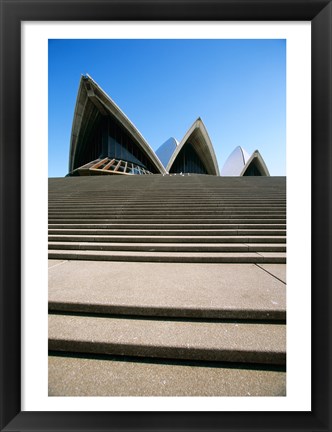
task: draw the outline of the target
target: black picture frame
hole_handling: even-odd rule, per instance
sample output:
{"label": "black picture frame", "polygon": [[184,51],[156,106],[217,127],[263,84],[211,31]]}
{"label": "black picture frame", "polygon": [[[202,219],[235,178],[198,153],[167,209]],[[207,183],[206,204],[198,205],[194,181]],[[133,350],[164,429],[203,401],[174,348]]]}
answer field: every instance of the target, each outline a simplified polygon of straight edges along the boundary
{"label": "black picture frame", "polygon": [[[0,319],[1,325],[0,368],[0,429],[4,431],[143,431],[218,431],[278,431],[331,431],[331,343],[332,339],[331,328],[331,246],[332,242],[331,207],[332,180],[331,176],[332,126],[332,0],[120,0],[61,0],[0,0],[1,34],[1,87],[0,92],[1,138],[0,171],[1,187],[0,272],[1,282]],[[21,157],[20,136],[21,114],[21,21],[104,21],[109,20],[161,20],[300,21],[311,21],[312,31],[312,256],[312,410],[308,412],[88,412],[21,412],[21,202],[21,178],[20,167]]]}

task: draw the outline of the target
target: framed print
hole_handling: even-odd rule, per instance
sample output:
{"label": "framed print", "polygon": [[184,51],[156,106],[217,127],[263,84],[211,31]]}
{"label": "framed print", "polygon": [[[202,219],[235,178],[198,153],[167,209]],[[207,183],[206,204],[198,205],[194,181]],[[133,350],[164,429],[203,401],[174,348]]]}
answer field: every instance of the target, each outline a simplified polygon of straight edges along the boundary
{"label": "framed print", "polygon": [[[331,252],[331,104],[332,6],[330,1],[233,1],[111,1],[57,1],[19,2],[1,0],[1,209],[1,430],[261,430],[332,430],[328,404],[331,396],[330,362],[331,340],[331,298],[330,294]],[[156,49],[176,52],[178,47],[170,42],[168,34],[184,44],[181,57],[189,66],[190,58],[183,53],[193,51],[191,67],[204,68],[211,39],[285,40],[279,44],[287,55],[287,98],[298,103],[287,105],[287,140],[293,144],[287,154],[287,281],[291,281],[287,293],[287,372],[285,354],[286,306],[276,307],[277,301],[265,313],[249,310],[250,301],[243,294],[242,301],[248,309],[246,319],[262,326],[273,342],[271,349],[259,350],[260,340],[245,341],[243,347],[257,344],[257,350],[230,350],[231,342],[215,350],[205,341],[198,343],[204,331],[196,327],[198,345],[182,358],[177,353],[189,352],[186,346],[176,353],[162,341],[169,336],[165,328],[179,327],[184,336],[187,314],[195,316],[195,307],[187,309],[184,316],[167,298],[161,307],[152,301],[133,314],[131,305],[120,298],[116,311],[107,309],[97,292],[82,291],[79,305],[62,300],[57,287],[49,300],[50,325],[44,319],[46,263],[47,185],[41,179],[47,178],[47,131],[53,140],[55,132],[46,114],[54,109],[50,91],[64,94],[69,99],[72,95],[63,90],[62,71],[67,77],[78,50],[85,56],[103,55],[95,42],[117,39],[118,67],[130,68],[123,55],[130,53],[136,75],[141,73],[142,87],[149,85],[139,67],[137,40],[167,40],[167,47],[159,41]],[[112,99],[113,95],[102,89],[89,70],[80,80],[72,132],[69,175],[104,174],[143,174],[136,179],[143,184],[153,171],[175,182],[191,181],[190,176],[182,178],[183,172],[218,175],[219,168],[205,123],[199,117],[181,137],[166,146],[176,148],[165,163],[162,154],[154,153],[138,130]],[[279,374],[284,382],[252,397],[236,398],[237,394],[211,394],[204,401],[200,394],[181,392],[181,376],[176,374],[167,399],[165,394],[128,393],[123,396],[102,394],[102,376],[93,368],[89,394],[72,391],[89,368],[84,361],[77,381],[78,369],[70,369],[72,355],[66,341],[66,333],[72,322],[87,324],[98,349],[81,358],[93,360],[103,355],[146,356],[171,359],[175,371],[181,360],[186,360],[190,377],[190,367],[198,369],[196,362],[201,359],[212,383],[214,361],[242,363],[244,355],[254,364],[272,359],[273,368],[263,370]],[[77,212],[81,205],[78,195],[58,196],[58,183],[50,181],[49,190],[54,194],[48,208],[52,222],[50,259],[70,260],[83,252],[66,244],[64,214],[70,217],[81,235]],[[121,315],[115,324],[120,332],[135,315],[136,327],[144,328],[144,337],[150,337],[144,318],[153,316],[153,325],[162,336],[152,344],[135,345],[137,352],[130,349],[131,330],[122,342],[105,342],[104,336],[110,337],[110,331],[102,326],[103,315],[110,317],[113,313]],[[231,155],[229,165],[232,169],[241,162],[240,176],[267,176],[269,165],[259,151],[247,155],[242,149]],[[247,328],[231,330],[227,325],[239,326],[234,308],[220,317],[213,308],[205,307],[199,322],[214,320],[217,332],[235,331],[234,337],[245,340]],[[261,245],[251,244],[247,251],[259,252],[265,277],[275,276],[275,291],[285,282],[284,277],[265,265],[264,258],[272,259]],[[86,274],[81,267],[72,274],[63,266],[57,273],[59,279],[78,280],[83,287]],[[103,198],[116,212],[121,198],[118,187],[112,192],[101,189]],[[129,209],[128,216],[139,219],[146,200],[132,196],[135,209]],[[285,263],[283,240],[272,245],[273,260]],[[45,369],[47,331],[53,332],[49,346],[53,376]],[[98,245],[87,252],[89,256],[108,255],[113,246]],[[96,219],[101,218],[103,204],[92,197],[90,211]],[[282,203],[283,211],[276,211],[275,234],[282,230],[286,209]],[[131,245],[131,252],[123,259],[121,277],[129,273],[128,256],[136,254],[137,245]],[[62,49],[69,39],[90,40],[89,44],[73,45],[73,51]],[[157,362],[146,362],[147,373],[159,379]],[[88,134],[98,152],[90,156],[85,149]],[[191,47],[188,41],[195,39],[197,34],[206,35],[204,44]],[[188,190],[182,185],[170,202],[185,198]],[[88,342],[77,341],[77,350],[81,354],[92,346]],[[96,123],[101,126],[101,149],[94,134]],[[169,277],[174,287],[180,275],[162,274],[163,281]],[[154,203],[151,208],[155,218],[165,219]],[[167,212],[188,217],[188,213],[169,207]],[[142,289],[149,281],[149,276],[140,274]],[[219,31],[222,22],[228,29],[228,36]],[[197,80],[193,90],[199,98],[200,87]],[[291,33],[277,33],[283,24]],[[246,52],[251,61],[258,61],[251,51]],[[69,373],[55,380],[62,368]],[[166,315],[170,324],[164,328],[162,317]],[[257,32],[247,32],[251,25],[257,25]],[[131,364],[138,375],[138,360]],[[57,239],[59,226],[64,239]],[[64,252],[55,241],[63,241]],[[137,376],[137,387],[145,380]],[[294,63],[301,65],[300,70],[292,69]],[[299,44],[294,48],[292,33]],[[310,82],[311,86],[311,119],[310,114]],[[71,207],[73,198],[78,208]],[[86,196],[92,191],[87,185]],[[242,396],[253,396],[247,391]]]}

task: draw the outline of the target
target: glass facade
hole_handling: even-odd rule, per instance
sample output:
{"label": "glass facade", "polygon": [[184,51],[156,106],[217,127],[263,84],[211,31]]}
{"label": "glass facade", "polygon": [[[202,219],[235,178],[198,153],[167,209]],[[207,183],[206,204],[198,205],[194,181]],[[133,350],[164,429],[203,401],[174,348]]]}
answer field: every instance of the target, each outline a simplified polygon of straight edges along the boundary
{"label": "glass facade", "polygon": [[192,144],[187,142],[182,148],[176,158],[170,170],[170,173],[187,173],[206,174],[208,173],[203,163],[199,157]]}
{"label": "glass facade", "polygon": [[86,164],[73,171],[72,171],[71,175],[75,176],[82,175],[94,175],[121,174],[129,174],[142,175],[153,174],[142,167],[129,162],[112,158],[105,158],[103,159],[97,159]]}
{"label": "glass facade", "polygon": [[132,139],[128,133],[115,118],[108,116],[102,116],[95,106],[91,104],[88,111],[89,120],[85,122],[85,127],[81,129],[79,138],[78,148],[79,150],[75,156],[74,169],[82,166],[95,159],[112,158],[129,162],[152,173],[158,173],[157,169],[151,162],[149,158],[136,142]]}
{"label": "glass facade", "polygon": [[260,171],[257,167],[255,163],[253,161],[248,167],[246,171],[244,172],[243,176],[262,176],[261,172]]}

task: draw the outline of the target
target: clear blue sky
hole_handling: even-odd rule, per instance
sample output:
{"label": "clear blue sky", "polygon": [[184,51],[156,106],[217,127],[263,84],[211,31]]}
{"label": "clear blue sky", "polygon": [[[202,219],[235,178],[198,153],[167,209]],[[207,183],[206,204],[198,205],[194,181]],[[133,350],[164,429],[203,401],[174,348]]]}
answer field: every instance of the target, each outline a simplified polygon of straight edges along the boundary
{"label": "clear blue sky", "polygon": [[131,120],[154,150],[172,136],[180,141],[197,117],[201,117],[207,129],[215,150],[220,170],[228,156],[236,146],[242,145],[250,155],[256,148],[260,151],[267,165],[271,175],[286,175],[286,40],[136,40],[64,40],[49,40],[49,177],[61,177],[67,175],[71,128],[80,77],[87,72]]}

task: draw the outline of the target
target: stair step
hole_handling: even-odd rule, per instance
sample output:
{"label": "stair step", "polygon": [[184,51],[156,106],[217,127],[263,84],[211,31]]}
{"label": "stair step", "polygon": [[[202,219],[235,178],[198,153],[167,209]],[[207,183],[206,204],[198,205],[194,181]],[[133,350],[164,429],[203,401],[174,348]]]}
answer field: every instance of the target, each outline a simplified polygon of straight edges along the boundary
{"label": "stair step", "polygon": [[232,253],[222,252],[218,253],[208,252],[201,253],[195,252],[145,252],[123,251],[97,251],[77,250],[73,251],[65,250],[49,250],[48,255],[49,259],[82,260],[121,261],[166,262],[173,262],[212,263],[273,263],[286,264],[286,254],[281,252],[263,252],[257,253],[253,252],[241,253]]}
{"label": "stair step", "polygon": [[238,215],[244,217],[251,214],[256,217],[261,215],[272,216],[285,215],[285,211],[280,209],[257,209],[247,210],[243,209],[235,210],[230,209],[210,210],[203,210],[201,211],[197,209],[189,210],[178,210],[174,209],[162,210],[148,210],[150,209],[138,210],[127,209],[119,208],[121,209],[101,210],[95,210],[95,211],[84,209],[84,215],[76,209],[69,211],[64,211],[63,209],[51,210],[48,213],[50,217],[65,216],[71,216],[75,217],[79,216],[84,218],[101,215],[102,216],[109,214],[124,214],[134,216],[138,215],[143,216],[160,215],[163,217],[170,215],[175,216],[187,216],[191,215],[204,216],[229,215]]}
{"label": "stair step", "polygon": [[157,205],[151,201],[151,203],[142,205],[137,202],[129,204],[126,200],[122,203],[116,204],[113,203],[106,205],[101,202],[94,205],[86,205],[82,202],[81,204],[59,205],[53,205],[50,203],[48,207],[49,211],[55,211],[74,212],[80,209],[88,210],[90,212],[98,211],[101,212],[109,212],[125,210],[146,211],[146,210],[153,211],[183,211],[184,208],[187,211],[196,211],[200,212],[211,211],[238,210],[245,210],[249,211],[252,210],[269,211],[272,209],[286,211],[286,205],[278,204],[247,204],[243,203],[235,205],[233,203],[232,205],[223,203],[217,204],[203,204],[199,202],[188,204],[182,201],[177,204],[169,204]]}
{"label": "stair step", "polygon": [[73,234],[80,235],[84,234],[95,235],[136,235],[179,236],[183,236],[187,235],[192,236],[194,235],[199,236],[252,236],[286,236],[286,229],[209,229],[198,229],[194,230],[178,229],[119,229],[113,228],[111,229],[49,229],[49,234]]}
{"label": "stair step", "polygon": [[[152,218],[149,219],[141,220],[140,219],[139,224],[151,226],[152,224],[159,225],[163,224],[175,227],[173,226],[180,224],[184,226],[199,225],[203,226],[228,224],[243,225],[247,227],[258,225],[263,225],[267,228],[276,225],[284,227],[286,226],[286,219],[265,219],[257,220],[251,219],[249,223],[247,220],[227,219],[208,219],[204,221],[197,222],[196,218],[187,220],[183,219],[179,220],[159,219],[156,221]],[[118,227],[124,223],[121,219],[117,218],[118,219],[110,219],[108,223],[98,222],[99,223],[94,222],[76,223],[71,221],[65,222],[49,223],[49,228],[109,228],[114,225]],[[138,219],[126,219],[126,224],[138,224],[137,220]]]}
{"label": "stair step", "polygon": [[284,281],[285,265],[276,264],[267,271],[253,264],[208,264],[109,262],[79,261],[69,261],[61,263],[55,263],[49,270],[49,309],[57,311],[153,316],[184,317],[212,319],[271,320],[286,320],[286,287]]}
{"label": "stair step", "polygon": [[72,211],[80,207],[88,208],[90,210],[102,210],[111,211],[115,209],[142,210],[175,210],[180,211],[184,209],[203,211],[207,210],[228,210],[226,209],[234,210],[243,209],[250,210],[254,209],[269,210],[269,208],[286,210],[286,204],[276,203],[256,203],[252,204],[240,203],[227,203],[223,202],[213,203],[202,203],[200,200],[194,201],[190,204],[186,203],[182,200],[177,203],[169,203],[165,202],[162,204],[156,204],[152,199],[150,203],[143,204],[138,200],[131,203],[124,199],[123,201],[118,203],[111,202],[108,204],[100,200],[95,205],[89,204],[84,207],[84,202],[78,203],[73,203],[65,205],[61,204],[56,204],[49,203],[49,208],[55,210],[60,208],[66,211]]}
{"label": "stair step", "polygon": [[141,219],[145,220],[149,219],[153,221],[169,221],[176,220],[186,221],[189,219],[193,220],[197,222],[205,221],[235,220],[240,219],[246,221],[254,219],[261,219],[270,220],[279,219],[285,220],[286,216],[285,214],[273,215],[258,215],[254,214],[235,216],[231,214],[226,218],[215,215],[203,216],[199,215],[193,216],[168,214],[166,219],[164,214],[155,215],[151,216],[150,214],[142,215],[136,215],[134,216],[126,214],[117,214],[101,215],[85,216],[82,213],[78,216],[64,216],[60,213],[56,216],[49,217],[49,222],[54,223],[69,221],[72,223],[81,223],[87,218],[88,223],[95,222],[103,222],[108,223],[113,221],[111,220],[136,220]]}
{"label": "stair step", "polygon": [[276,252],[286,252],[286,247],[282,244],[238,244],[234,243],[222,244],[208,244],[208,238],[205,242],[199,243],[181,244],[183,243],[132,243],[82,242],[77,242],[73,241],[69,242],[58,241],[58,242],[50,241],[48,245],[49,250],[57,249],[86,250],[115,251],[142,251],[157,252],[161,251],[172,252],[257,252],[261,251]]}
{"label": "stair step", "polygon": [[50,224],[48,229],[94,229],[92,230],[101,229],[132,229],[130,228],[139,229],[186,229],[190,230],[205,229],[282,229],[286,230],[286,224],[234,224],[230,223],[226,224],[214,224],[210,223],[206,224],[201,223],[197,224],[186,224],[174,223],[170,224],[166,223],[126,223],[119,223],[107,224],[62,224]]}
{"label": "stair step", "polygon": [[193,360],[256,363],[261,363],[285,365],[286,355],[286,339],[285,324],[260,324],[213,322],[202,322],[170,320],[111,318],[84,316],[58,315],[52,314],[49,317],[49,350],[72,352],[151,357]]}
{"label": "stair step", "polygon": [[49,355],[49,368],[48,391],[49,396],[163,396],[286,396],[286,372],[278,367],[236,367],[222,363],[166,361],[148,359],[126,358],[99,356],[85,356],[75,357],[67,355],[63,357],[59,355]]}
{"label": "stair step", "polygon": [[52,242],[59,241],[70,242],[68,241],[79,242],[119,242],[156,243],[160,242],[165,243],[178,243],[176,242],[186,243],[207,242],[212,243],[268,243],[273,244],[277,243],[286,244],[286,236],[207,236],[201,236],[197,235],[185,236],[150,236],[146,235],[136,236],[129,235],[125,236],[115,235],[92,235],[88,234],[80,235],[75,234],[68,230],[66,234],[50,234],[47,238]]}

